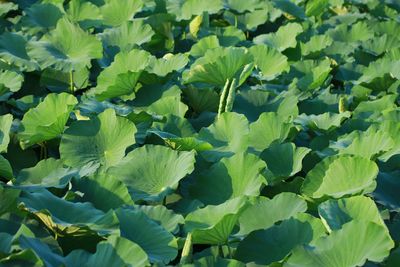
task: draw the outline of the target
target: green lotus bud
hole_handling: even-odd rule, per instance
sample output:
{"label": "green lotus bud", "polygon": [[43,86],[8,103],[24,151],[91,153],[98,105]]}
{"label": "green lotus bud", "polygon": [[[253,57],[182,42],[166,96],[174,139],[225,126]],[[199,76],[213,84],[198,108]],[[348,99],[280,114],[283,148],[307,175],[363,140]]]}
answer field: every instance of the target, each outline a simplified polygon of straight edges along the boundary
{"label": "green lotus bud", "polygon": [[230,86],[226,101],[225,112],[230,112],[232,110],[235,97],[236,92],[237,82],[236,78],[235,77],[230,85]]}
{"label": "green lotus bud", "polygon": [[339,105],[338,110],[339,108],[339,113],[342,113],[346,111],[346,100],[344,96],[341,96],[339,100]]}
{"label": "green lotus bud", "polygon": [[230,82],[228,78],[223,89],[221,93],[219,104],[218,113],[218,117],[223,113],[225,109],[226,97],[228,93],[229,87]]}

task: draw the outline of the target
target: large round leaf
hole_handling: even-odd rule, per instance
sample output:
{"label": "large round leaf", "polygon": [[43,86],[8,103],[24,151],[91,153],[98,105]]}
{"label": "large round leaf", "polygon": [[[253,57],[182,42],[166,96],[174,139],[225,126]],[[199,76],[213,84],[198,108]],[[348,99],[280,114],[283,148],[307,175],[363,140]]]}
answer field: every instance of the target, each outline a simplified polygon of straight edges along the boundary
{"label": "large round leaf", "polygon": [[[148,265],[148,257],[141,247],[137,244],[125,238],[112,235],[114,236],[107,237],[107,240],[98,243],[96,249],[96,253],[90,256],[88,260],[84,265],[89,267],[106,266],[112,267],[127,266],[132,266],[132,264],[139,267],[143,267]],[[75,264],[80,265],[83,263],[81,262]]]}
{"label": "large round leaf", "polygon": [[291,218],[282,222],[281,224],[273,226],[265,230],[260,230],[250,233],[244,240],[240,242],[235,254],[235,258],[246,263],[253,262],[257,264],[268,265],[274,262],[281,261],[295,248],[300,245],[307,244],[325,234],[325,229],[322,222],[318,219],[308,214],[300,214],[295,218]]}
{"label": "large round leaf", "polygon": [[135,149],[119,162],[115,167],[111,168],[108,172],[113,177],[122,181],[126,184],[134,199],[157,200],[162,198],[172,190],[176,189],[180,180],[193,171],[195,159],[194,152],[178,152],[166,147],[161,146],[145,145],[145,146]]}
{"label": "large round leaf", "polygon": [[23,81],[24,81],[24,76],[20,73],[16,71],[8,70],[0,70],[0,101],[3,101],[8,99],[13,93],[18,91],[21,89]]}
{"label": "large round leaf", "polygon": [[0,37],[0,57],[7,62],[16,66],[22,71],[32,71],[38,68],[37,63],[31,60],[27,53],[26,48],[27,42],[27,38],[21,34],[17,33],[9,32],[4,32]]}
{"label": "large round leaf", "polygon": [[111,213],[106,214],[101,211],[94,208],[92,204],[87,202],[81,203],[80,202],[74,203],[58,197],[48,191],[43,189],[28,193],[22,193],[20,197],[20,207],[29,212],[56,234],[63,235],[75,235],[88,234],[88,229],[98,231],[102,234],[107,234],[114,231],[115,221]]}
{"label": "large round leaf", "polygon": [[279,221],[285,220],[301,212],[305,212],[307,209],[307,204],[301,197],[293,193],[285,192],[277,195],[272,199],[260,196],[251,200],[251,205],[245,209],[239,218],[239,222],[240,228],[239,235],[245,235],[255,230],[266,229],[272,226]]}
{"label": "large round leaf", "polygon": [[107,46],[114,46],[119,47],[120,51],[124,51],[129,52],[134,46],[141,45],[150,41],[154,33],[150,25],[144,24],[143,20],[134,20],[132,21],[128,21],[117,27],[113,28],[109,28],[99,35],[103,42]]}
{"label": "large round leaf", "polygon": [[354,197],[338,199],[339,200],[329,200],[320,204],[318,207],[318,211],[321,218],[327,223],[328,229],[334,231],[339,229],[345,224],[353,220],[359,220],[370,221],[383,226],[386,227],[377,207],[373,200],[367,197],[363,196],[354,196]]}
{"label": "large round leaf", "polygon": [[267,170],[265,174],[269,181],[278,182],[284,179],[292,176],[301,171],[302,167],[302,161],[306,155],[310,152],[310,149],[304,147],[300,147],[296,148],[295,144],[291,143],[285,143],[281,144],[277,143],[272,143],[267,149],[262,152],[260,156],[267,164]]}
{"label": "large round leaf", "polygon": [[64,18],[59,20],[56,28],[43,37],[38,41],[33,41],[28,44],[28,55],[38,61],[42,69],[43,68],[52,67],[67,72],[80,69],[91,66],[91,60],[93,59],[102,58],[102,46],[101,41],[94,36],[89,34],[83,30],[77,25]]}
{"label": "large round leaf", "polygon": [[56,94],[52,93],[47,95],[43,101],[37,106],[26,112],[21,122],[21,132],[19,133],[19,137],[22,147],[26,148],[34,144],[41,143],[45,141],[50,140],[60,135],[64,130],[65,125],[73,108],[77,103],[77,99],[72,95],[66,93]]}
{"label": "large round leaf", "polygon": [[297,248],[289,259],[284,265],[286,267],[315,266],[334,267],[341,266],[346,267],[359,266],[363,266],[366,261],[381,262],[387,257],[394,244],[386,230],[383,226],[372,222],[353,220],[343,226],[340,230],[332,232],[329,236],[320,238],[310,246],[304,246]]}
{"label": "large round leaf", "polygon": [[261,114],[257,121],[251,124],[250,125],[250,129],[249,136],[250,146],[257,150],[261,151],[265,149],[274,141],[281,142],[286,139],[292,126],[292,124],[289,119],[282,116],[274,112],[266,112]]}
{"label": "large round leaf", "polygon": [[133,49],[129,52],[121,52],[116,55],[113,63],[101,72],[97,79],[97,85],[90,93],[94,94],[98,100],[104,100],[110,98],[126,95],[133,93],[137,82],[140,77],[141,73],[147,66],[150,60],[150,55],[147,51]]}
{"label": "large round leaf", "polygon": [[135,210],[139,210],[143,212],[151,219],[155,221],[165,228],[168,231],[174,233],[178,231],[179,231],[179,225],[184,224],[184,220],[183,216],[179,214],[175,214],[172,210],[167,209],[166,207],[162,205],[150,206],[140,205],[142,206],[135,205],[134,208]]}
{"label": "large round leaf", "polygon": [[71,21],[79,23],[80,26],[85,29],[91,28],[91,27],[100,25],[102,17],[100,11],[99,7],[89,1],[81,0],[71,0],[68,4],[68,8],[66,11],[67,16]]}
{"label": "large round leaf", "polygon": [[10,162],[0,154],[0,177],[7,178],[5,179],[11,180],[13,177],[13,171]]}
{"label": "large round leaf", "polygon": [[71,178],[78,175],[78,171],[73,169],[64,167],[61,160],[57,160],[53,158],[49,158],[41,161],[35,166],[30,168],[22,169],[16,178],[15,184],[19,187],[24,188],[52,187],[59,188],[63,188],[70,182]]}
{"label": "large round leaf", "polygon": [[139,210],[118,209],[116,212],[120,225],[121,236],[126,238],[138,244],[147,254],[151,262],[169,262],[177,256],[177,241],[174,236],[158,224],[145,215],[145,213]]}
{"label": "large round leaf", "polygon": [[339,137],[338,141],[330,146],[331,147],[337,149],[339,154],[349,154],[356,155],[367,158],[373,158],[378,155],[391,149],[394,147],[394,141],[387,131],[385,131],[372,126],[366,131],[355,131],[344,137]]}
{"label": "large round leaf", "polygon": [[379,173],[377,179],[377,187],[373,194],[376,201],[383,205],[391,210],[399,212],[400,210],[400,197],[398,193],[400,189],[400,171],[395,171],[390,173],[382,172]]}
{"label": "large round leaf", "polygon": [[254,58],[254,61],[258,69],[261,71],[263,79],[270,80],[274,78],[283,72],[289,70],[289,64],[287,61],[287,57],[282,54],[276,50],[265,45],[257,45],[251,47],[250,50]]}
{"label": "large round leaf", "polygon": [[193,198],[196,198],[206,204],[220,204],[229,199],[245,195],[252,196],[258,196],[261,186],[265,181],[260,173],[265,167],[265,163],[255,156],[251,154],[238,153],[229,158],[224,158],[220,161],[216,163],[208,170],[203,171],[196,179],[195,184],[190,189],[190,193]]}
{"label": "large round leaf", "polygon": [[205,12],[211,14],[217,13],[221,9],[223,8],[223,0],[204,0],[206,1],[198,0],[189,0],[185,1],[175,0],[166,0],[166,6],[168,13],[175,14],[177,21],[191,19],[192,16],[197,15],[201,15]]}
{"label": "large round leaf", "polygon": [[249,131],[247,119],[242,115],[235,113],[226,112],[221,115],[212,125],[207,128],[202,128],[199,133],[199,137],[203,140],[208,142],[215,148],[208,151],[204,151],[203,153],[207,160],[212,161],[218,161],[221,157],[233,155],[234,153],[246,151],[248,143],[248,135]]}
{"label": "large round leaf", "polygon": [[316,199],[327,196],[337,198],[347,195],[352,195],[371,192],[375,189],[376,183],[375,179],[378,173],[378,168],[376,164],[368,159],[356,156],[341,155],[328,157],[316,165],[307,175],[303,184],[302,189],[303,194]]}
{"label": "large round leaf", "polygon": [[222,87],[226,82],[229,79],[237,78],[238,86],[243,83],[246,78],[250,75],[252,68],[252,57],[246,49],[233,47],[225,48],[220,47],[207,51],[206,55],[198,59],[192,64],[190,70],[184,73],[183,77],[186,83],[190,83],[197,82],[210,84]]}
{"label": "large round leaf", "polygon": [[129,20],[133,18],[134,14],[138,12],[142,7],[144,3],[140,0],[104,0],[105,4],[101,8],[101,13],[103,17],[104,24],[112,26],[118,26]]}
{"label": "large round leaf", "polygon": [[[111,179],[107,175],[103,174],[96,174],[89,177],[83,177],[79,179],[74,180],[73,189],[84,194],[80,200],[86,202],[91,202],[96,208],[107,212],[111,209],[116,209],[124,205],[132,205],[133,203],[132,199],[128,192],[126,185],[120,181],[116,179]],[[107,199],[107,201],[103,200]]]}
{"label": "large round leaf", "polygon": [[163,77],[174,71],[177,71],[183,69],[187,64],[189,60],[185,54],[181,54],[177,53],[179,54],[167,54],[163,56],[165,57],[159,58],[152,58],[149,65],[147,69],[148,72],[156,75],[160,77]]}
{"label": "large round leaf", "polygon": [[60,152],[61,158],[66,165],[76,167],[85,165],[89,163],[95,164],[99,163],[106,167],[114,165],[120,161],[125,155],[125,151],[127,147],[135,143],[135,138],[136,128],[134,124],[127,119],[117,116],[113,109],[107,109],[96,117],[87,121],[76,121],[66,130],[62,136],[60,146]]}
{"label": "large round leaf", "polygon": [[296,122],[300,123],[303,127],[306,127],[315,130],[329,131],[336,128],[340,126],[345,119],[350,117],[351,113],[347,111],[346,112],[340,113],[340,114],[328,112],[319,115],[311,114],[310,115],[302,114],[296,118]]}
{"label": "large round leaf", "polygon": [[227,201],[219,205],[209,205],[201,209],[196,210],[186,216],[184,228],[186,232],[192,233],[193,243],[198,244],[212,244],[219,245],[226,244],[231,233],[241,213],[247,204],[247,199],[244,197],[239,197]]}
{"label": "large round leaf", "polygon": [[13,116],[10,114],[5,114],[7,115],[0,116],[0,153],[5,152],[7,152],[7,148],[10,141],[10,136],[9,136],[12,123],[13,119]]}
{"label": "large round leaf", "polygon": [[265,44],[280,51],[284,50],[291,47],[295,47],[297,43],[296,36],[303,31],[302,26],[297,23],[290,23],[280,27],[277,32],[273,33],[258,35],[253,41],[257,44]]}

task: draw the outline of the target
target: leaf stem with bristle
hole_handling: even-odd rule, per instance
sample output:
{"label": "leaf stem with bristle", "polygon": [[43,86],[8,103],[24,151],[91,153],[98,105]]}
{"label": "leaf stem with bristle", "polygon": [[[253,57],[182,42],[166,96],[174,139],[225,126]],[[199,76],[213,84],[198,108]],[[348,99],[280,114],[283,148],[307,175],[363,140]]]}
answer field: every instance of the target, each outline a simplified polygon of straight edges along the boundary
{"label": "leaf stem with bristle", "polygon": [[185,241],[184,246],[182,250],[181,258],[180,260],[180,264],[187,264],[191,263],[192,259],[193,246],[192,245],[192,235],[193,234],[189,233],[188,234]]}
{"label": "leaf stem with bristle", "polygon": [[74,81],[73,76],[73,72],[72,69],[69,73],[70,83],[70,90],[73,94],[74,92]]}

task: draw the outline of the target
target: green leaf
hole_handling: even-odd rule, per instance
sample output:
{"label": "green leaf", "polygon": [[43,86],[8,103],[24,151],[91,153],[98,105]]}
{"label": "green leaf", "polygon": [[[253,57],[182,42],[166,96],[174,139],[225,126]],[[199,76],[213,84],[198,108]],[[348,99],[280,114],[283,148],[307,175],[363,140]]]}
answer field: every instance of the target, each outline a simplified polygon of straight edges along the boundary
{"label": "green leaf", "polygon": [[269,228],[276,223],[287,219],[299,213],[305,212],[307,209],[307,203],[299,196],[293,193],[284,192],[277,195],[272,199],[260,196],[253,199],[250,206],[243,211],[239,218],[240,231],[239,231],[238,235],[246,235],[256,230],[265,229]]}
{"label": "green leaf", "polygon": [[13,177],[13,170],[9,161],[0,154],[0,177],[3,177],[9,180],[11,180]]}
{"label": "green leaf", "polygon": [[188,20],[192,18],[192,16],[198,15],[202,15],[203,13],[214,14],[223,8],[223,0],[189,0],[185,1],[179,0],[167,0],[166,3],[166,8],[168,13],[175,15],[178,21],[184,20]]}
{"label": "green leaf", "polygon": [[173,235],[167,231],[161,226],[147,217],[144,212],[137,210],[118,209],[116,212],[120,225],[121,236],[134,242],[140,246],[147,254],[151,262],[169,262],[177,256],[177,241]]}
{"label": "green leaf", "polygon": [[313,114],[308,115],[304,114],[299,115],[296,119],[296,122],[301,124],[303,127],[307,127],[313,130],[318,130],[329,131],[333,130],[338,127],[340,127],[343,121],[351,116],[351,113],[347,111],[338,114],[336,113],[326,112],[322,114],[317,115]]}
{"label": "green leaf", "polygon": [[376,205],[373,200],[367,197],[363,196],[354,196],[354,197],[338,199],[339,200],[329,200],[320,204],[318,207],[318,212],[320,216],[324,221],[329,231],[334,231],[338,230],[343,227],[343,225],[354,220],[357,220],[376,223],[386,227],[384,222]]}
{"label": "green leaf", "polygon": [[292,126],[290,120],[274,112],[266,112],[261,114],[256,122],[250,124],[249,141],[251,147],[255,148],[256,150],[261,151],[267,148],[272,142],[276,141],[280,142],[284,141],[287,137]]}
{"label": "green leaf", "polygon": [[[101,210],[107,212],[111,209],[116,209],[124,205],[133,205],[132,199],[128,192],[126,185],[120,181],[116,179],[111,179],[107,175],[103,174],[97,174],[87,177],[83,177],[74,181],[73,185],[73,189],[83,193],[81,200],[85,202],[91,202],[96,208]],[[103,201],[106,199],[108,201]]]}
{"label": "green leaf", "polygon": [[151,130],[147,133],[151,133],[156,135],[162,139],[163,141],[164,139],[165,144],[172,148],[172,149],[182,151],[189,151],[194,150],[198,152],[201,151],[205,151],[210,150],[213,148],[211,144],[195,137],[181,137],[165,132],[153,130]]}
{"label": "green leaf", "polygon": [[21,123],[21,130],[19,134],[20,144],[24,148],[58,137],[63,131],[71,112],[77,103],[77,99],[72,95],[65,93],[57,94],[51,93],[53,94],[48,94],[42,102],[34,108],[32,108],[25,113]]}
{"label": "green leaf", "polygon": [[[284,265],[285,267],[304,266],[323,266],[327,267],[346,266],[363,266],[367,260],[374,262],[381,262],[389,255],[389,251],[393,248],[394,244],[386,230],[383,226],[370,222],[354,220],[342,226],[340,230],[332,232],[329,236],[318,239],[313,245],[300,247],[293,251],[292,255]],[[356,240],[353,236],[357,236]]]}
{"label": "green leaf", "polygon": [[233,259],[228,259],[219,257],[211,256],[206,256],[194,261],[194,266],[199,267],[245,267],[245,264],[242,263]]}
{"label": "green leaf", "polygon": [[179,54],[167,54],[162,57],[163,58],[157,58],[159,59],[154,58],[150,61],[149,65],[146,70],[150,73],[154,74],[160,77],[163,77],[174,71],[178,71],[184,68],[188,63],[188,59],[186,55],[178,53]]}
{"label": "green leaf", "polygon": [[167,231],[171,232],[175,232],[179,231],[179,225],[184,224],[184,220],[183,216],[179,214],[175,214],[173,211],[169,210],[164,206],[160,205],[155,205],[157,206],[134,206],[134,210],[139,210],[143,212],[151,219],[155,221],[165,228]]}
{"label": "green leaf", "polygon": [[344,137],[339,137],[337,142],[329,146],[337,149],[339,154],[348,154],[360,156],[366,158],[374,158],[375,156],[387,151],[394,147],[394,141],[387,131],[381,130],[376,127],[369,127],[367,131],[355,131]]}
{"label": "green leaf", "polygon": [[22,25],[27,26],[31,31],[36,32],[46,30],[55,27],[58,21],[62,18],[63,14],[59,7],[51,3],[35,3],[25,10],[26,14],[22,19]]}
{"label": "green leaf", "polygon": [[39,63],[42,68],[53,67],[58,70],[69,72],[75,70],[79,70],[85,67],[91,67],[91,59],[97,59],[102,58],[102,46],[101,41],[83,30],[77,25],[64,18],[59,20],[55,29],[51,31],[38,41],[33,41],[28,44],[28,55]]}
{"label": "green leaf", "polygon": [[240,1],[242,0],[228,0],[227,3],[229,7],[229,9],[232,9],[240,13],[243,13],[247,11],[253,12],[256,9],[262,7],[266,3],[262,3],[264,2],[260,0]]}
{"label": "green leaf", "polygon": [[[19,190],[12,188],[0,186],[0,215],[2,215],[8,212],[11,212],[16,210],[18,198],[20,194],[20,190]],[[1,241],[0,247],[3,248],[3,244]],[[4,249],[0,249],[0,251],[5,252],[5,250]],[[5,232],[4,228],[3,230],[2,228],[2,232]],[[1,171],[1,167],[0,165],[0,169]],[[1,158],[0,161],[1,163]]]}
{"label": "green leaf", "polygon": [[121,51],[128,52],[132,50],[135,46],[139,46],[150,41],[154,33],[150,25],[145,24],[143,20],[134,20],[125,22],[117,27],[109,28],[99,35],[103,42],[105,46],[114,46],[118,47]]}
{"label": "green leaf", "polygon": [[2,2],[0,5],[0,16],[4,16],[5,15],[9,12],[15,10],[19,9],[18,8],[18,5],[14,3],[10,2]]}
{"label": "green leaf", "polygon": [[265,181],[260,172],[265,168],[265,163],[263,162],[257,157],[251,154],[237,153],[230,158],[225,158],[211,166],[209,170],[202,171],[201,174],[196,177],[196,182],[190,188],[190,195],[206,204],[220,204],[229,199],[245,195],[250,196],[255,196],[259,195],[261,186]]}
{"label": "green leaf", "polygon": [[274,7],[295,17],[302,19],[306,19],[306,16],[302,7],[300,7],[291,1],[289,0],[277,0],[273,2]]}
{"label": "green leaf", "polygon": [[[297,35],[303,31],[303,29],[301,25],[297,23],[289,23],[289,24],[282,26],[274,33],[265,34],[259,35],[254,39],[254,43],[259,44],[266,44],[266,45],[276,49],[280,52],[287,49],[287,48],[291,48],[296,47],[297,43],[296,39]],[[283,2],[288,2],[287,0]]]}
{"label": "green leaf", "polygon": [[7,100],[7,99],[11,94],[20,90],[25,77],[21,74],[17,72],[9,70],[0,70],[0,101],[2,101]]}
{"label": "green leaf", "polygon": [[65,168],[61,160],[58,160],[51,158],[40,161],[36,166],[30,168],[22,169],[19,173],[14,184],[19,187],[29,189],[33,188],[48,187],[63,188],[67,186],[70,181],[72,177],[77,176],[77,171],[70,168]]}
{"label": "green leaf", "polygon": [[199,209],[190,213],[186,216],[184,228],[186,232],[192,232],[193,244],[210,244],[219,245],[226,244],[231,233],[241,213],[247,204],[247,199],[244,197],[239,197],[227,201],[219,205],[209,205],[201,209]]}
{"label": "green leaf", "polygon": [[283,72],[289,70],[289,65],[287,61],[287,57],[282,54],[276,50],[265,45],[255,45],[250,48],[250,52],[252,53],[256,67],[260,70],[262,74],[262,78],[267,80],[271,80]]}
{"label": "green leaf", "polygon": [[118,267],[121,266],[131,266],[132,262],[136,266],[141,267],[148,266],[148,256],[139,245],[125,238],[113,235],[108,237],[106,241],[103,241],[97,244],[96,253],[90,256],[85,266],[91,267],[102,266]]}
{"label": "green leaf", "polygon": [[194,152],[178,152],[166,147],[161,146],[145,145],[145,146],[135,149],[124,158],[120,160],[117,165],[108,171],[109,174],[125,183],[134,199],[154,200],[157,201],[163,198],[173,190],[177,188],[179,181],[194,170]]}
{"label": "green leaf", "polygon": [[194,44],[193,44],[189,52],[191,56],[196,57],[201,57],[205,55],[208,50],[220,47],[219,41],[217,36],[213,35],[211,35],[198,40],[198,42]]}
{"label": "green leaf", "polygon": [[302,170],[302,161],[307,154],[312,150],[308,148],[302,147],[296,148],[295,144],[291,143],[285,143],[281,144],[277,143],[273,143],[259,155],[267,164],[267,171],[265,175],[267,176],[269,182],[275,183],[285,179],[294,175]]}
{"label": "green leaf", "polygon": [[143,3],[141,0],[104,0],[105,4],[100,8],[103,19],[105,25],[114,26],[118,26],[132,19],[134,15],[142,9]]}
{"label": "green leaf", "polygon": [[308,17],[313,16],[318,16],[323,13],[328,6],[330,1],[328,0],[316,0],[314,1],[308,1],[306,5],[305,12]]}
{"label": "green leaf", "polygon": [[11,114],[8,114],[0,116],[0,153],[7,152],[8,145],[10,141],[10,131],[13,120],[13,116]]}
{"label": "green leaf", "polygon": [[206,157],[207,160],[214,161],[218,161],[222,157],[232,155],[235,153],[246,151],[248,144],[248,133],[249,131],[247,119],[242,115],[235,113],[225,112],[210,126],[207,128],[202,128],[199,133],[199,138],[211,144],[215,148],[211,150],[202,152]]}
{"label": "green leaf", "polygon": [[320,198],[327,196],[335,198],[339,198],[344,196],[367,193],[371,192],[375,189],[376,183],[375,179],[378,173],[378,168],[375,162],[369,160],[358,156],[341,155],[339,156],[331,156],[326,158],[317,164],[307,175],[302,187],[302,193],[312,198]]}
{"label": "green leaf", "polygon": [[[97,79],[97,86],[88,94],[94,94],[98,100],[102,101],[109,98],[117,97],[127,95],[133,93],[142,71],[147,67],[150,61],[150,54],[143,50],[138,50],[134,49],[129,52],[121,52],[116,55],[113,63],[101,72]],[[132,62],[136,62],[133,65]]]}
{"label": "green leaf", "polygon": [[45,262],[46,266],[58,266],[63,265],[64,261],[64,258],[59,254],[58,254],[51,250],[51,249],[48,245],[37,238],[27,237],[23,235],[19,236],[19,241],[21,248],[26,249],[32,249],[38,257],[39,258]]}
{"label": "green leaf", "polygon": [[226,82],[229,79],[240,77],[238,81],[238,86],[240,86],[250,74],[252,68],[248,68],[253,60],[250,54],[246,49],[233,47],[223,48],[222,47],[208,50],[204,56],[196,60],[191,66],[190,70],[183,73],[183,78],[186,83],[192,83],[196,82],[214,85],[222,87]]}
{"label": "green leaf", "polygon": [[[301,42],[300,44],[302,55],[305,56],[321,51],[332,44],[333,40],[327,35],[314,35],[306,42],[305,43]],[[312,3],[314,1],[312,1],[308,3]]]}
{"label": "green leaf", "polygon": [[60,154],[61,158],[66,165],[76,167],[80,167],[90,163],[94,164],[99,163],[107,168],[116,164],[124,157],[126,148],[135,143],[135,138],[136,128],[134,124],[127,119],[117,116],[113,109],[107,109],[96,117],[87,121],[76,121],[66,130],[62,136],[60,146]]}
{"label": "green leaf", "polygon": [[38,69],[38,64],[30,59],[27,53],[26,47],[28,42],[27,38],[23,35],[19,33],[9,32],[4,32],[0,37],[0,58],[1,58],[8,63],[14,65],[18,67],[20,71],[32,71]]}
{"label": "green leaf", "polygon": [[379,172],[377,179],[377,187],[373,194],[375,201],[383,205],[393,211],[400,212],[400,200],[398,192],[400,188],[399,172],[396,171],[391,173]]}
{"label": "green leaf", "polygon": [[83,29],[87,29],[96,26],[100,25],[102,20],[102,16],[99,7],[89,1],[79,0],[71,0],[68,4],[68,8],[66,12],[67,16],[71,21],[79,23],[79,24]]}
{"label": "green leaf", "polygon": [[86,202],[84,203],[79,202],[73,203],[57,197],[46,190],[38,190],[38,191],[27,193],[22,193],[20,197],[20,208],[28,211],[51,230],[61,236],[68,235],[80,235],[88,234],[88,229],[95,231],[99,231],[102,234],[112,233],[115,222],[111,214],[106,214],[101,211],[94,208],[92,204]]}
{"label": "green leaf", "polygon": [[[325,229],[322,222],[318,219],[308,214],[300,214],[296,217],[283,221],[281,224],[273,226],[265,230],[259,230],[252,232],[240,242],[235,254],[235,258],[246,263],[253,262],[262,265],[268,265],[274,262],[283,260],[295,248],[300,245],[307,244],[325,234]],[[304,265],[308,267],[313,265]]]}

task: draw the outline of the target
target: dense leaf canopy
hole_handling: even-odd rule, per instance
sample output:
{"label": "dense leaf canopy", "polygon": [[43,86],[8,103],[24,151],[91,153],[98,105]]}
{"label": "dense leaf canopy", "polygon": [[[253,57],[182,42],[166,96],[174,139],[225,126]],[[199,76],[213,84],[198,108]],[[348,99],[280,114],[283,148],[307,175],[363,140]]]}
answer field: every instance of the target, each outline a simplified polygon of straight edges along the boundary
{"label": "dense leaf canopy", "polygon": [[395,0],[15,0],[0,2],[0,266],[71,267],[172,266],[369,267],[399,267],[400,260],[400,2]]}

